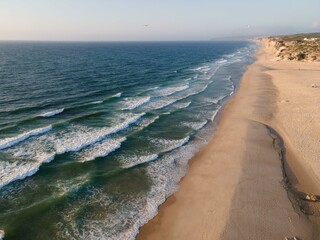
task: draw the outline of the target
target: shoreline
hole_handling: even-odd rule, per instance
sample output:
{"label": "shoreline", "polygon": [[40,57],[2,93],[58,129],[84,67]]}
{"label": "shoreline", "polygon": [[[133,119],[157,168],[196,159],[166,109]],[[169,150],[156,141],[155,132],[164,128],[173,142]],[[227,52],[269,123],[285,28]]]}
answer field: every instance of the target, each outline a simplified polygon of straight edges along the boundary
{"label": "shoreline", "polygon": [[[291,137],[301,130],[295,122],[291,122],[290,128],[285,126],[291,118],[285,117],[296,105],[285,109],[287,101],[281,93],[292,94],[291,98],[299,93],[296,81],[290,88],[291,92],[286,92],[288,81],[293,78],[292,71],[301,71],[301,62],[278,62],[272,61],[271,49],[267,49],[267,43],[263,39],[260,49],[256,54],[256,61],[249,65],[240,82],[238,90],[227,102],[218,117],[218,125],[215,134],[208,144],[197,153],[189,162],[189,170],[180,183],[179,191],[172,195],[160,206],[158,215],[141,228],[137,239],[235,239],[237,235],[244,239],[278,239],[296,236],[302,239],[313,239],[314,235],[317,230],[317,217],[307,217],[295,205],[294,199],[289,199],[289,194],[283,185],[283,177],[281,165],[278,154],[273,145],[274,139],[268,134],[265,124],[276,130],[286,143],[287,160],[290,171],[289,180],[298,191],[318,194],[317,180],[318,176],[310,171],[310,167],[301,156],[309,149],[297,147],[300,142],[294,142]],[[313,63],[304,63],[304,71],[313,76],[314,81],[320,74],[320,66]],[[293,113],[289,117],[301,117],[300,121],[306,121],[302,116],[298,116]],[[316,140],[311,143],[316,144]]]}

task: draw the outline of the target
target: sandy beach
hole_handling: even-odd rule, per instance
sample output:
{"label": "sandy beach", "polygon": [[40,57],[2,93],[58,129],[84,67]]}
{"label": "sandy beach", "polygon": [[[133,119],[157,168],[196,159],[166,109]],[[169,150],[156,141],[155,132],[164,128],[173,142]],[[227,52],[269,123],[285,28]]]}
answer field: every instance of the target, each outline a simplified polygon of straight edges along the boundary
{"label": "sandy beach", "polygon": [[[320,63],[307,62],[275,61],[272,49],[266,40],[262,40],[260,49],[256,56],[258,60],[249,66],[241,81],[239,89],[226,105],[219,121],[217,131],[212,139],[191,161],[188,173],[181,181],[179,190],[160,206],[158,215],[141,228],[138,239],[273,239],[283,239],[294,236],[304,240],[318,238],[315,210],[304,215],[302,205],[313,206],[307,209],[317,209],[316,203],[303,201],[295,195],[295,191],[311,194],[320,194],[320,165],[318,161],[320,154],[320,125],[318,120],[320,115]],[[286,186],[278,152],[274,146],[274,142],[265,125],[272,127],[283,138],[286,150],[286,170],[293,192]]]}

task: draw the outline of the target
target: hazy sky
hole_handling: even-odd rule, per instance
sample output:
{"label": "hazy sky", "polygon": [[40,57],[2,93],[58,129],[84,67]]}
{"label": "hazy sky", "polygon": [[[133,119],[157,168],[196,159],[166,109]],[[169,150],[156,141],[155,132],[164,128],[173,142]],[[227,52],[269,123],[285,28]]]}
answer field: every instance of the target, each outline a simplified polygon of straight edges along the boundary
{"label": "hazy sky", "polygon": [[113,41],[118,40],[124,41],[129,40],[207,40],[217,37],[249,35],[264,35],[320,31],[320,0],[269,0],[265,1],[255,0],[0,0],[0,40],[82,40],[86,41],[95,40],[100,41],[109,40]]}

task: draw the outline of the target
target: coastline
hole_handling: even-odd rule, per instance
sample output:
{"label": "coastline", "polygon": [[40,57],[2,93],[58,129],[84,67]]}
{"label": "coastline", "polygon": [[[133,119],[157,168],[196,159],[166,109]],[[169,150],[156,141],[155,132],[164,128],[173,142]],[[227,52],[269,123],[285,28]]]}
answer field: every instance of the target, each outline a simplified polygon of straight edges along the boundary
{"label": "coastline", "polygon": [[[313,239],[316,228],[317,217],[306,217],[294,200],[295,196],[290,197],[284,185],[281,163],[278,154],[273,145],[273,139],[264,125],[270,126],[278,132],[283,139],[286,147],[286,152],[289,180],[295,189],[299,191],[319,194],[318,181],[319,177],[313,169],[317,169],[316,158],[319,154],[317,134],[320,133],[320,128],[313,119],[317,119],[318,114],[316,102],[320,100],[316,95],[320,89],[312,89],[311,84],[319,84],[320,64],[295,62],[278,62],[274,61],[266,40],[263,40],[255,62],[249,66],[242,78],[238,91],[226,104],[219,120],[217,131],[211,141],[190,161],[188,174],[181,181],[179,191],[168,198],[165,203],[160,206],[158,215],[141,228],[137,239],[236,239],[283,239],[288,236],[296,236],[302,239]],[[301,81],[302,76],[308,76],[308,81]]]}

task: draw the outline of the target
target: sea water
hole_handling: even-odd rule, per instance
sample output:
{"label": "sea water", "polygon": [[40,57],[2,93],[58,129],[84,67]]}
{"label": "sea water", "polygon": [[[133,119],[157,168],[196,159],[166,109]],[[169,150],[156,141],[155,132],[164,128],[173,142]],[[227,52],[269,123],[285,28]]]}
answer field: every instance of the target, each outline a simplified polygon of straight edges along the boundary
{"label": "sea water", "polygon": [[179,180],[186,174],[188,160],[211,138],[215,128],[215,116],[221,107],[234,92],[247,65],[253,61],[252,54],[257,48],[253,42],[132,42],[122,43],[0,42],[0,229],[4,229],[7,239],[134,239],[140,227],[157,214],[158,207],[171,194],[177,191]]}

